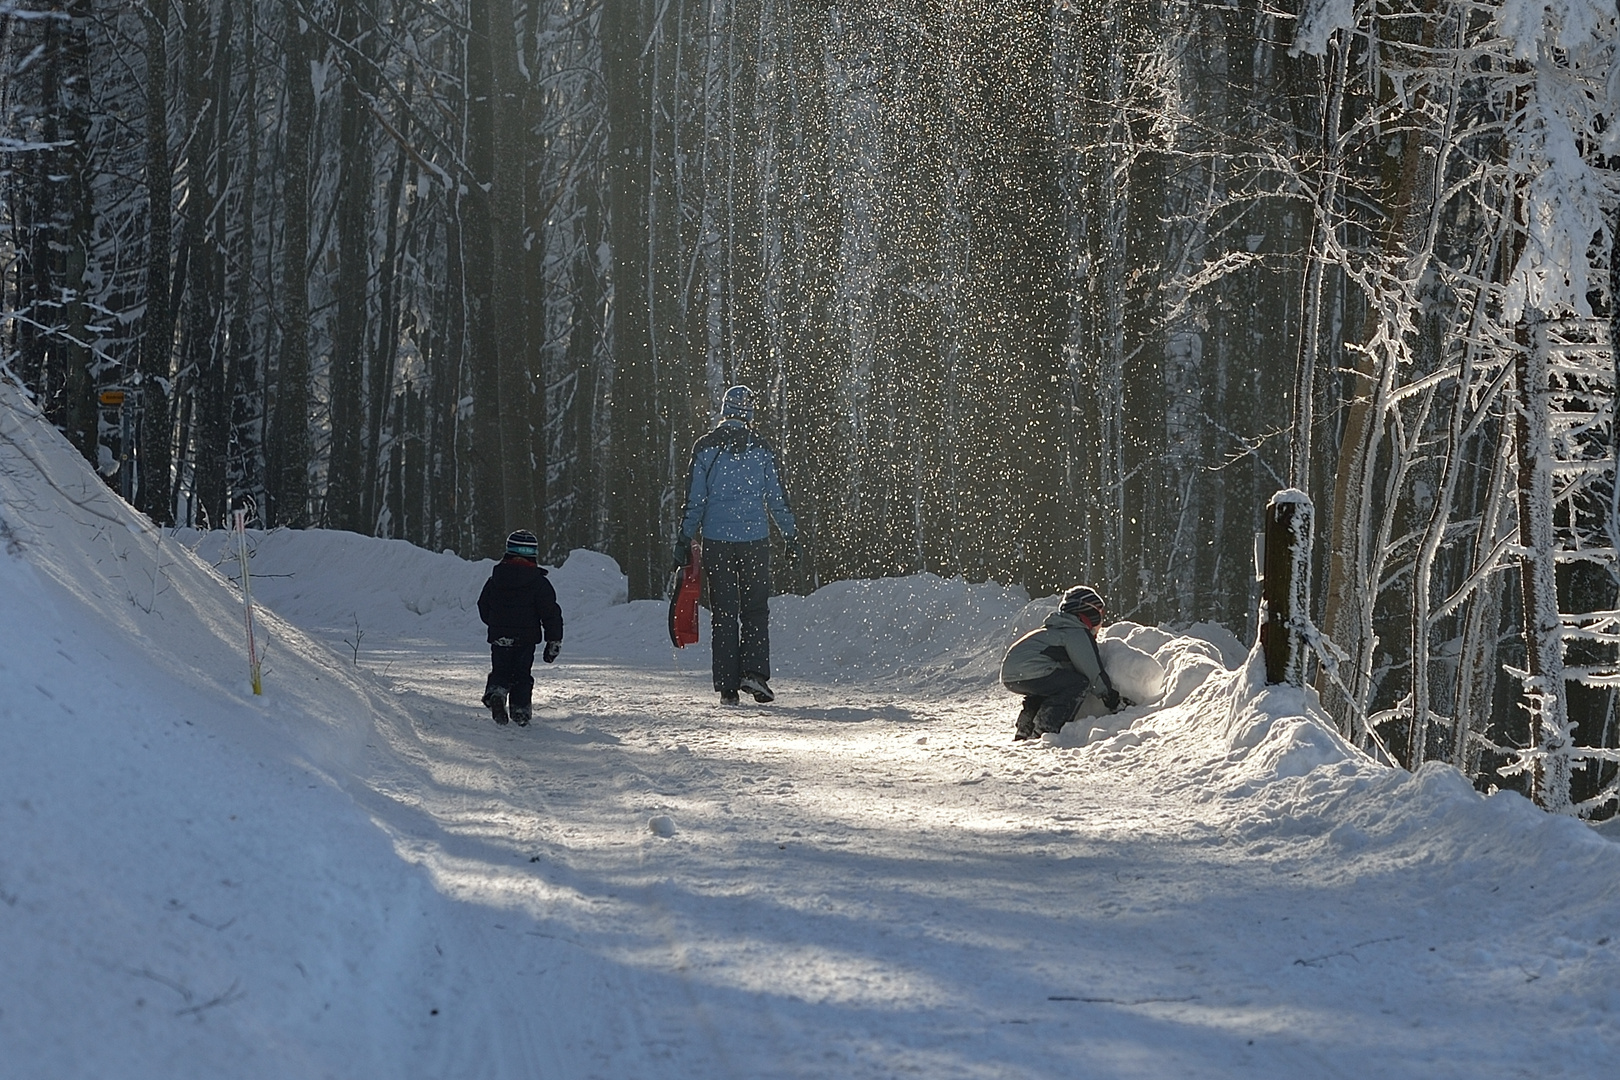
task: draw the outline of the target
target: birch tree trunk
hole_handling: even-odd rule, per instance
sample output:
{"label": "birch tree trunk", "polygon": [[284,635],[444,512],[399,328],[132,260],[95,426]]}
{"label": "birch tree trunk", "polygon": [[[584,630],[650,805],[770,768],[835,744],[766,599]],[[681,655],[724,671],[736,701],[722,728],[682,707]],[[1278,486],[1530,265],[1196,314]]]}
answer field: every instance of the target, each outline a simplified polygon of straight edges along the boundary
{"label": "birch tree trunk", "polygon": [[1516,453],[1519,473],[1518,493],[1520,572],[1527,677],[1524,681],[1524,696],[1531,720],[1531,793],[1535,801],[1553,813],[1570,813],[1570,745],[1561,624],[1556,585],[1552,483],[1553,451],[1549,438],[1550,363],[1545,314],[1533,309],[1526,312],[1520,331],[1515,361],[1517,381]]}

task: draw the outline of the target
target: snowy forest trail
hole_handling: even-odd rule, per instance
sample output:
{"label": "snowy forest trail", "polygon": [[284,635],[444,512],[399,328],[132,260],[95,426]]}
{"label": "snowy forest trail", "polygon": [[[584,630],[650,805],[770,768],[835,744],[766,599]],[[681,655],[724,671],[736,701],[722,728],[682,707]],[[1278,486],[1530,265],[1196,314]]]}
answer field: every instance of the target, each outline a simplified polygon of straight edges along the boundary
{"label": "snowy forest trail", "polygon": [[1019,589],[925,575],[826,584],[811,595],[772,598],[776,704],[722,708],[709,686],[707,649],[670,650],[663,603],[626,600],[626,577],[606,555],[578,549],[550,574],[569,622],[561,661],[539,667],[534,726],[497,728],[477,705],[487,659],[473,603],[491,565],[345,532],[279,529],[247,536],[264,672],[262,696],[248,682],[236,537],[156,528],[110,494],[73,448],[0,384],[0,1056],[0,1079],[120,1077],[694,1080],[805,1077],[1077,1078],[1246,1077],[1611,1077],[1620,1047],[1620,847],[1586,823],[1545,813],[1512,792],[1481,796],[1459,772],[1433,762],[1415,774],[1379,765],[1343,741],[1310,691],[1265,685],[1257,659],[1220,627],[1106,626],[1101,644],[1145,650],[1163,667],[1162,696],[1094,732],[1014,745],[1011,698],[995,686],[1005,645],[1051,610]]}
{"label": "snowy forest trail", "polygon": [[[1536,1005],[1547,960],[1513,925],[1538,883],[1468,860],[1407,857],[1380,844],[1360,859],[1310,825],[1249,835],[1214,806],[1146,776],[1127,738],[1115,751],[1010,742],[1010,700],[1001,693],[865,695],[844,685],[781,677],[775,705],[718,706],[702,670],[658,670],[599,652],[537,667],[534,725],[497,727],[474,704],[484,676],[482,657],[445,642],[417,642],[364,658],[404,707],[382,736],[377,796],[410,812],[395,841],[450,896],[489,907],[511,951],[491,950],[497,968],[521,969],[521,956],[572,948],[586,977],[563,998],[569,1014],[613,1018],[614,1023],[555,1023],[546,1057],[588,1063],[590,1076],[733,1077],[794,1076],[1360,1076],[1541,1075],[1549,1052],[1573,1075],[1598,1075],[1615,1033],[1552,1048]],[[512,992],[556,1003],[556,988],[540,976]],[[667,839],[648,828],[655,815],[675,822]]]}

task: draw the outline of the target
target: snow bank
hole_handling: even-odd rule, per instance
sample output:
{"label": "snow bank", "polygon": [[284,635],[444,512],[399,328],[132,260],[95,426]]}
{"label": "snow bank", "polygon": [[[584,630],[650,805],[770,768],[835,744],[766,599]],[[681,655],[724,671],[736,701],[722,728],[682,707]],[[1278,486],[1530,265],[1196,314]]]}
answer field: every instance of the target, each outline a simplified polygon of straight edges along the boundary
{"label": "snow bank", "polygon": [[16,389],[0,383],[0,815],[0,954],[7,977],[0,984],[0,1074],[23,1076],[225,1076],[408,1075],[413,1048],[398,1038],[397,1010],[415,1007],[426,986],[402,980],[389,959],[431,952],[443,905],[423,875],[396,857],[388,839],[340,786],[364,750],[376,704],[367,687],[294,627],[264,611],[261,626],[271,645],[266,696],[249,690],[240,601],[230,584],[110,493],[78,454]]}
{"label": "snow bank", "polygon": [[[828,584],[807,597],[781,596],[772,599],[773,661],[784,674],[837,683],[892,686],[981,687],[994,684],[1005,647],[1023,630],[1029,599],[1023,588],[919,574],[905,577]],[[785,649],[779,660],[776,654],[778,640]]]}
{"label": "snow bank", "polygon": [[[779,677],[892,687],[945,684],[982,687],[993,683],[1005,645],[1041,620],[1050,604],[1031,617],[1032,605],[1024,589],[921,574],[900,578],[832,583],[807,596],[783,595],[771,599],[772,661]],[[402,541],[374,539],[337,530],[249,530],[254,600],[302,627],[320,629],[331,639],[363,631],[365,648],[386,649],[391,640],[461,640],[472,653],[483,649],[484,633],[475,602],[494,562],[426,551]],[[627,581],[611,557],[579,548],[549,574],[565,616],[565,653],[571,657],[637,654],[696,672],[709,667],[709,620],[703,615],[700,645],[677,652],[668,643],[666,602],[657,599],[627,603]],[[177,530],[173,537],[232,581],[239,575],[234,537],[230,533]]]}
{"label": "snow bank", "polygon": [[[776,677],[863,686],[874,690],[994,688],[1004,650],[1016,637],[1037,627],[1057,604],[1056,596],[1031,601],[1025,589],[922,573],[903,577],[831,583],[807,596],[779,595],[771,599],[772,659]],[[392,643],[425,640],[464,642],[469,652],[481,652],[485,634],[475,604],[494,560],[468,561],[450,552],[429,552],[400,540],[380,540],[337,530],[248,530],[255,601],[333,643],[362,632],[364,650],[387,650]],[[700,644],[676,651],[668,643],[666,602],[657,599],[627,603],[627,580],[610,556],[578,548],[549,573],[565,615],[565,654],[571,658],[635,655],[660,665],[699,674],[709,668],[708,617],[702,615]],[[1140,704],[1177,703],[1209,673],[1239,664],[1246,652],[1229,631],[1210,623],[1185,630],[1183,645],[1167,652],[1169,667],[1153,655],[1176,636],[1154,627],[1123,621],[1110,624],[1098,637],[1105,664],[1124,697]],[[234,535],[178,529],[173,538],[234,582],[239,574]]]}
{"label": "snow bank", "polygon": [[[464,634],[475,648],[484,638],[475,603],[494,563],[492,559],[468,561],[451,552],[433,553],[400,540],[382,540],[344,531],[275,529],[247,531],[254,599],[302,626],[352,632],[356,625],[374,642],[384,638],[451,638]],[[627,599],[626,580],[612,559],[590,550],[575,550],[560,568],[550,569],[550,579],[569,620],[586,620]],[[220,531],[175,530],[174,537],[235,582],[240,574],[234,535]]]}
{"label": "snow bank", "polygon": [[[1387,861],[1455,859],[1466,876],[1498,874],[1504,857],[1536,874],[1580,881],[1585,870],[1611,872],[1616,832],[1603,833],[1574,820],[1548,815],[1514,792],[1481,795],[1456,769],[1433,761],[1414,774],[1380,764],[1345,740],[1322,709],[1315,689],[1265,685],[1263,657],[1255,647],[1241,667],[1228,671],[1211,641],[1145,628],[1120,631],[1139,648],[1155,642],[1154,656],[1167,672],[1165,705],[1157,710],[1129,710],[1128,726],[1116,731],[1080,733],[1075,723],[1045,743],[1075,756],[1076,765],[1101,768],[1179,802],[1200,806],[1200,818],[1219,827],[1226,838],[1264,854],[1285,840],[1303,840],[1334,859],[1366,848]],[[1595,925],[1570,936],[1602,937]]]}

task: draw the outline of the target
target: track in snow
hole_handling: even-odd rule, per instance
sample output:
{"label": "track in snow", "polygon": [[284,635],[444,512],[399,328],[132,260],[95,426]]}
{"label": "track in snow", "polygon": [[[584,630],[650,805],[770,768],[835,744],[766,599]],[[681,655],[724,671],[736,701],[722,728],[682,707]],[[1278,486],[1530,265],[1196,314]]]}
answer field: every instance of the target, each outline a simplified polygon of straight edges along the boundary
{"label": "track in snow", "polygon": [[[435,644],[370,655],[409,717],[380,730],[391,743],[378,778],[405,851],[429,869],[441,891],[489,907],[501,933],[487,963],[534,972],[510,987],[551,1011],[536,1059],[577,1062],[600,1077],[1358,1076],[1538,1075],[1551,1044],[1529,1019],[1515,1036],[1515,1012],[1534,991],[1536,958],[1504,965],[1500,945],[1515,934],[1503,883],[1468,867],[1414,868],[1374,851],[1358,861],[1324,860],[1318,836],[1234,841],[1214,814],[1155,794],[1142,776],[1087,752],[1010,742],[1011,698],[860,697],[848,689],[778,679],[778,703],[722,708],[699,674],[649,671],[597,656],[537,666],[534,726],[497,728],[476,705],[483,659]],[[1551,1052],[1577,1074],[1605,1050],[1604,1039]],[[656,814],[674,818],[676,834],[661,839],[647,825]]]}

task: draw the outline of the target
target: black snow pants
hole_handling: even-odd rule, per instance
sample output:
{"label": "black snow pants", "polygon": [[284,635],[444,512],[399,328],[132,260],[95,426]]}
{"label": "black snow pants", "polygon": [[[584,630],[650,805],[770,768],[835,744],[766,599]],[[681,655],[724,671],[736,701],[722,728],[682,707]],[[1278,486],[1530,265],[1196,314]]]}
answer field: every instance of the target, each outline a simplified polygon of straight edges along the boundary
{"label": "black snow pants", "polygon": [[530,710],[534,682],[532,671],[536,645],[531,644],[506,646],[491,644],[492,669],[486,684],[486,696],[493,693],[505,693],[508,698],[508,710],[526,713]]}
{"label": "black snow pants", "polygon": [[741,676],[746,673],[769,679],[768,599],[772,588],[769,539],[744,542],[705,540],[702,545],[703,565],[711,606],[711,640],[714,689],[724,692],[737,690]]}
{"label": "black snow pants", "polygon": [[1071,666],[1065,665],[1046,675],[1036,679],[1018,681],[1004,684],[1009,691],[1024,695],[1024,710],[1034,712],[1034,732],[1058,732],[1071,717],[1081,698],[1091,684],[1088,677]]}

